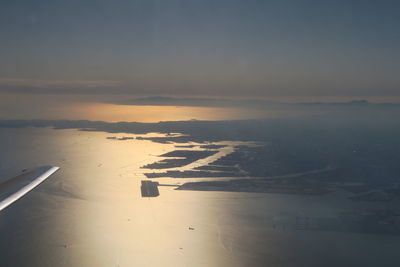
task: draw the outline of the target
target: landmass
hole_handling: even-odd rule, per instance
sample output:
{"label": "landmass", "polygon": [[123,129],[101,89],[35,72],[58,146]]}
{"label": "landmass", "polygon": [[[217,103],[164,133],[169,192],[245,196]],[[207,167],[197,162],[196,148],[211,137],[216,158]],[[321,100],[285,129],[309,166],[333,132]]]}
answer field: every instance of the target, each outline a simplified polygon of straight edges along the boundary
{"label": "landmass", "polygon": [[149,169],[165,169],[170,168],[181,167],[187,165],[196,161],[213,155],[219,151],[213,150],[206,150],[208,151],[200,150],[176,150],[159,156],[162,157],[170,157],[174,159],[164,159],[160,161],[142,166],[142,168]]}
{"label": "landmass", "polygon": [[226,181],[206,181],[185,183],[176,188],[179,190],[187,190],[210,191],[246,192],[261,193],[272,193],[291,194],[314,195],[322,195],[331,192],[332,190],[329,186],[323,183],[317,183],[299,179],[291,178],[289,179],[237,179]]}

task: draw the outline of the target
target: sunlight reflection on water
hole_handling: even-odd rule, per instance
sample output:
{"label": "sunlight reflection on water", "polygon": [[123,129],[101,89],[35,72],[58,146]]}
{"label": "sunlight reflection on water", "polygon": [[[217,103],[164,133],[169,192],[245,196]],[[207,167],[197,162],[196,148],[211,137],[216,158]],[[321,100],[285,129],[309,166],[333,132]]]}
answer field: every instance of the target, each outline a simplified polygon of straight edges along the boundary
{"label": "sunlight reflection on water", "polygon": [[191,119],[202,120],[221,120],[244,119],[254,119],[266,117],[261,111],[241,108],[203,107],[179,106],[146,106],[124,105],[119,105],[100,103],[82,103],[80,104],[75,104],[68,116],[73,119],[76,114],[76,118],[92,120],[115,121],[126,121],[149,122],[170,121],[193,120]]}
{"label": "sunlight reflection on water", "polygon": [[[386,251],[388,255],[398,255],[392,252],[399,237],[388,238],[371,235],[359,235],[334,232],[319,232],[287,230],[278,232],[271,226],[275,223],[288,223],[298,213],[329,214],[345,205],[336,200],[329,202],[317,201],[316,197],[250,193],[176,191],[173,187],[160,187],[160,196],[156,198],[141,198],[140,181],[145,178],[141,166],[160,160],[159,155],[176,149],[174,143],[161,144],[145,140],[111,140],[106,137],[115,136],[137,137],[129,134],[117,135],[98,132],[84,132],[73,130],[31,129],[2,129],[0,133],[1,148],[15,152],[10,154],[3,153],[1,174],[19,171],[25,167],[47,164],[60,166],[61,170],[49,179],[32,194],[28,195],[0,214],[0,226],[3,234],[0,240],[1,262],[13,266],[223,266],[275,266],[282,264],[288,266],[301,262],[308,266],[313,263],[322,266],[337,266],[337,260],[347,256],[346,250],[356,247],[364,253],[353,254],[347,262],[356,263],[363,257],[362,263],[376,263],[373,251]],[[173,179],[159,179],[163,183]],[[336,251],[335,255],[331,255],[332,250]]]}

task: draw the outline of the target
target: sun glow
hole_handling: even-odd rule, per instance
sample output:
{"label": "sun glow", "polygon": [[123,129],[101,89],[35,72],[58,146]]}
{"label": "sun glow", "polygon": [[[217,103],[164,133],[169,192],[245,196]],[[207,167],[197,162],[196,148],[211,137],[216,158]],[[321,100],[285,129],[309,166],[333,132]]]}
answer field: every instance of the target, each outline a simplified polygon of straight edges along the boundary
{"label": "sun glow", "polygon": [[100,103],[79,103],[70,108],[71,112],[69,112],[68,117],[70,119],[79,119],[98,120],[114,122],[119,121],[155,122],[164,121],[173,121],[190,120],[194,119],[199,120],[222,120],[243,119],[258,118],[262,117],[262,114],[256,111],[240,109],[228,108],[202,107],[178,106],[146,106],[124,105],[119,105]]}

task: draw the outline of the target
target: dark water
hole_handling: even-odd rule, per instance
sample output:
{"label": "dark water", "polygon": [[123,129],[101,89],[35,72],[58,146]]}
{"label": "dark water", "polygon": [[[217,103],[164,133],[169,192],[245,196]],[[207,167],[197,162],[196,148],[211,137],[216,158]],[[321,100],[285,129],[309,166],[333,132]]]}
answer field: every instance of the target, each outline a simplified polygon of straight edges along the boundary
{"label": "dark water", "polygon": [[326,197],[271,194],[177,191],[170,187],[160,187],[160,196],[156,198],[140,198],[140,181],[144,178],[141,166],[156,161],[156,155],[174,150],[173,144],[161,144],[144,140],[124,141],[106,140],[108,134],[96,132],[84,132],[73,130],[54,130],[43,128],[1,128],[0,133],[0,178],[18,174],[22,169],[43,165],[55,165],[61,167],[60,171],[47,180],[34,191],[0,213],[0,266],[319,266],[400,266],[400,237],[396,235],[314,230],[297,227],[296,220],[306,218],[331,218],[345,212],[396,204],[353,202],[338,193]]}

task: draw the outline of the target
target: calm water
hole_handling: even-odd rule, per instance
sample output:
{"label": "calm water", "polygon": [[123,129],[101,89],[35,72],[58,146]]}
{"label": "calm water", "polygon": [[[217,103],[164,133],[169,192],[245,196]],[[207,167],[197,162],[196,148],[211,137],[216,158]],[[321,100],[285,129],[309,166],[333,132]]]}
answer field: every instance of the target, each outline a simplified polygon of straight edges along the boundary
{"label": "calm water", "polygon": [[[351,202],[339,195],[320,197],[267,194],[176,191],[171,187],[160,187],[160,196],[156,198],[140,198],[140,180],[144,178],[140,166],[157,161],[157,155],[174,150],[173,144],[159,144],[142,140],[115,141],[105,139],[111,134],[70,130],[41,129],[0,129],[0,178],[18,174],[22,169],[42,165],[57,165],[62,169],[30,194],[0,213],[0,266],[231,266],[400,266],[399,244],[400,237],[366,234],[296,230],[292,224],[295,216],[333,216],[344,210],[359,208],[366,204]],[[172,182],[168,178],[162,182]]]}

